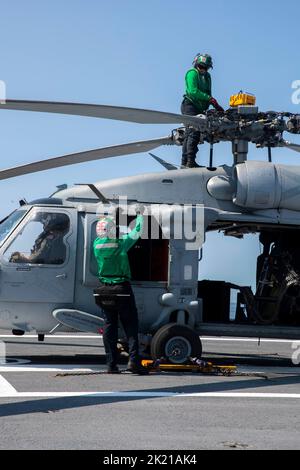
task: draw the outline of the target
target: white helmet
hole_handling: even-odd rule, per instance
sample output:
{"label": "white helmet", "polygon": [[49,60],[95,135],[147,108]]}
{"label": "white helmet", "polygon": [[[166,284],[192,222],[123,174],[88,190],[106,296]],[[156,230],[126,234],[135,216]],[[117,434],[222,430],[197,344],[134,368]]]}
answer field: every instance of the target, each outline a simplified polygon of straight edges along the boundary
{"label": "white helmet", "polygon": [[96,233],[99,238],[116,238],[116,226],[115,221],[111,218],[107,217],[103,217],[105,218],[100,219],[97,224],[96,227]]}

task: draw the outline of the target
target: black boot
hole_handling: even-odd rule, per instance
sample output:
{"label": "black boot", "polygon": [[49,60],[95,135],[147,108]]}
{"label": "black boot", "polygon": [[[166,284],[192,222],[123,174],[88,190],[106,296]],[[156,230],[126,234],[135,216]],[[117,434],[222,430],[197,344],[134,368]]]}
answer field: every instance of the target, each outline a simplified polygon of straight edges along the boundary
{"label": "black boot", "polygon": [[200,168],[200,165],[197,164],[195,160],[196,159],[188,159],[187,161],[186,168]]}
{"label": "black boot", "polygon": [[183,169],[187,167],[187,160],[184,158],[182,158],[181,165],[181,167],[179,168]]}
{"label": "black boot", "polygon": [[127,371],[132,372],[130,373],[141,375],[145,375],[149,374],[149,371],[144,367],[142,365],[140,362],[141,361],[132,360],[130,359],[127,366]]}
{"label": "black boot", "polygon": [[107,370],[107,374],[120,374],[121,372],[117,366],[108,366]]}

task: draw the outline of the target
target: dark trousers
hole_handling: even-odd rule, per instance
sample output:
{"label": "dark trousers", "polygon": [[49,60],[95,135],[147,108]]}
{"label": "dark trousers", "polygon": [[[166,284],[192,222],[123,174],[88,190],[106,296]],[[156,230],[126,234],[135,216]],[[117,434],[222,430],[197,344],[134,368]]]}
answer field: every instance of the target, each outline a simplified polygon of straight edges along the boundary
{"label": "dark trousers", "polygon": [[[191,127],[186,128],[185,136],[182,149],[182,159],[181,166],[191,166],[195,163],[196,155],[198,151],[198,145],[200,137],[200,132]],[[181,105],[181,113],[188,115],[195,115],[199,114],[193,103],[186,98],[185,97]]]}
{"label": "dark trousers", "polygon": [[117,342],[118,340],[118,320],[120,320],[125,332],[129,345],[129,352],[130,360],[137,362],[139,358],[138,327],[138,315],[134,295],[131,286],[129,282],[125,282],[120,284],[108,284],[100,283],[100,287],[95,290],[96,302],[103,310],[105,323],[104,324],[103,340],[106,353],[106,359],[108,367],[116,367],[118,360]]}

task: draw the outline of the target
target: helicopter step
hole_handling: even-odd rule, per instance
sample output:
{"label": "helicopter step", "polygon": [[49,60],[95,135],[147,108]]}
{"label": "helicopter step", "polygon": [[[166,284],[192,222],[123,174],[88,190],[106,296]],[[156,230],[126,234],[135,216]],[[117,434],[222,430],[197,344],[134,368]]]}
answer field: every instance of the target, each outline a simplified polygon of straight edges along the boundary
{"label": "helicopter step", "polygon": [[103,322],[105,321],[100,317],[82,311],[71,309],[57,309],[52,312],[55,319],[60,323],[75,330],[82,331],[90,333],[102,334]]}

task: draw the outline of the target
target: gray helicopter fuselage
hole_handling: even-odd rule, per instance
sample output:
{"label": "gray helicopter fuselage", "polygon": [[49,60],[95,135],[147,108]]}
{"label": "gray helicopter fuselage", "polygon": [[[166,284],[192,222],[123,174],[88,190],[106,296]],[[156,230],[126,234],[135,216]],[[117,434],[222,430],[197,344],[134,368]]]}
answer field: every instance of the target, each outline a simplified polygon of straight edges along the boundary
{"label": "gray helicopter fuselage", "polygon": [[[52,332],[58,325],[58,331],[69,331],[64,325],[59,325],[52,313],[58,309],[71,309],[101,316],[101,311],[95,304],[93,293],[98,284],[97,272],[92,250],[96,222],[103,213],[98,196],[86,184],[59,191],[47,200],[26,205],[21,207],[22,215],[15,226],[3,238],[0,250],[0,328],[23,331]],[[257,162],[246,162],[234,167],[223,166],[213,169],[201,168],[140,175],[96,183],[95,187],[109,201],[119,203],[126,198],[129,203],[140,203],[159,207],[163,205],[158,211],[172,210],[173,205],[202,206],[204,213],[203,225],[204,233],[208,230],[246,226],[254,232],[264,225],[275,229],[279,226],[298,228],[300,224],[300,168]],[[140,328],[143,333],[156,330],[164,324],[173,321],[186,324],[201,331],[202,313],[201,301],[198,297],[198,281],[199,249],[186,250],[186,239],[175,239],[170,231],[164,269],[155,266],[153,277],[132,279],[140,320]],[[65,214],[69,219],[69,231],[64,235],[65,253],[64,258],[60,264],[12,262],[13,253],[20,250],[22,238],[27,237],[23,244],[28,247],[34,244],[34,231],[28,229],[30,220],[35,220],[43,212],[53,214]]]}

